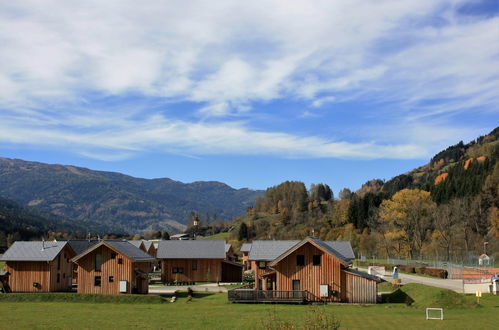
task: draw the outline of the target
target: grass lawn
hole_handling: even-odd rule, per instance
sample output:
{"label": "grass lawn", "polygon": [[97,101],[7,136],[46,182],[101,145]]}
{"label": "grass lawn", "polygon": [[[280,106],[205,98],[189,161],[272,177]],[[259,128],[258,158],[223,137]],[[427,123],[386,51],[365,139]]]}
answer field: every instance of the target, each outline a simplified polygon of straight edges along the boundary
{"label": "grass lawn", "polygon": [[228,241],[230,237],[231,233],[229,232],[224,232],[209,236],[203,237],[199,237],[196,239],[201,240],[221,240]]}
{"label": "grass lawn", "polygon": [[[353,305],[329,305],[321,306],[234,304],[227,302],[227,295],[223,293],[195,293],[192,302],[187,302],[186,293],[178,295],[177,303],[169,303],[162,299],[152,299],[153,303],[142,302],[130,304],[126,298],[123,303],[59,302],[54,301],[42,302],[13,302],[0,299],[0,329],[15,328],[49,328],[53,329],[82,328],[143,328],[150,329],[169,328],[192,329],[258,329],[263,327],[262,319],[268,318],[272,312],[279,319],[293,322],[299,326],[312,309],[323,309],[327,313],[332,313],[341,321],[341,328],[356,329],[472,329],[494,329],[499,323],[499,296],[485,295],[481,300],[481,305],[477,307],[444,309],[444,321],[435,320],[429,321],[425,320],[425,310],[421,307],[409,307],[404,304],[382,304],[365,306]],[[407,293],[412,294],[416,290],[418,295],[425,295],[424,291],[409,287]],[[470,302],[475,297],[464,297]]]}

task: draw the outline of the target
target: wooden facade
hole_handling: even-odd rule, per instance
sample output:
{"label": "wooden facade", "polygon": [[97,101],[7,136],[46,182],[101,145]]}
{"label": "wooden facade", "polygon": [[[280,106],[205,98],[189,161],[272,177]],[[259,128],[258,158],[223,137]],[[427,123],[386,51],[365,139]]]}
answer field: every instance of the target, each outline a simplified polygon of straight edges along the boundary
{"label": "wooden facade", "polygon": [[[151,268],[151,261],[147,261],[135,262],[125,255],[105,244],[102,244],[74,261],[78,266],[77,270],[78,284],[77,289],[78,293],[95,293],[102,294],[137,293],[148,294],[148,274]],[[124,291],[120,290],[120,281],[126,281],[126,288]],[[100,262],[96,260],[100,254]],[[100,268],[95,266],[100,263]]]}
{"label": "wooden facade", "polygon": [[[341,292],[342,288],[341,277],[341,262],[335,257],[318,248],[311,243],[306,243],[295,251],[282,260],[273,267],[276,271],[276,286],[277,290],[296,290],[307,291],[324,301],[335,302],[341,301]],[[329,297],[320,297],[320,289],[321,285],[327,285],[329,290]],[[314,256],[321,261],[318,265],[314,265]],[[303,265],[297,265],[298,258],[303,259]]]}
{"label": "wooden facade", "polygon": [[230,261],[222,261],[222,277],[221,281],[226,283],[229,282],[242,282],[242,273],[243,265]]}
{"label": "wooden facade", "polygon": [[[288,292],[292,298],[297,297],[296,302],[305,297],[310,301],[360,303],[376,303],[378,278],[349,269],[349,262],[340,254],[329,245],[315,238],[308,238],[281,252],[279,256],[272,260],[261,260],[262,256],[272,254],[264,253],[254,257],[258,260],[249,260],[250,268],[255,273],[255,294],[236,290],[232,293],[234,301],[242,301],[248,297],[254,297],[254,302],[290,302],[294,300],[286,296]],[[264,243],[268,246],[283,246],[282,241],[278,244],[272,244]],[[266,245],[259,244],[258,249],[262,251],[261,247]],[[258,294],[261,291],[267,291],[267,293]]]}
{"label": "wooden facade", "polygon": [[373,280],[348,271],[346,270],[342,270],[342,283],[343,285],[341,293],[342,293],[342,301],[350,303],[368,303],[372,304],[376,303],[377,297],[377,282]]}
{"label": "wooden facade", "polygon": [[168,283],[173,282],[218,282],[222,281],[222,263],[223,259],[161,259],[161,276],[162,282]]}
{"label": "wooden facade", "polygon": [[75,254],[69,246],[65,246],[52,261],[6,261],[5,268],[9,275],[9,285],[12,292],[46,292],[71,291],[72,263],[70,260]]}

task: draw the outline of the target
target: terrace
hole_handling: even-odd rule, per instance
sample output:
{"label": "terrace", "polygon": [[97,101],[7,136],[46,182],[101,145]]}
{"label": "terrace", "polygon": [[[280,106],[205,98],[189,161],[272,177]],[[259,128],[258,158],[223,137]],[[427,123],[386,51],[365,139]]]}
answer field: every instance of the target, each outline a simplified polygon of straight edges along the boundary
{"label": "terrace", "polygon": [[241,303],[276,303],[299,304],[304,304],[315,301],[319,301],[318,297],[307,291],[293,291],[271,290],[259,290],[247,288],[238,288],[228,291],[228,299],[230,302]]}

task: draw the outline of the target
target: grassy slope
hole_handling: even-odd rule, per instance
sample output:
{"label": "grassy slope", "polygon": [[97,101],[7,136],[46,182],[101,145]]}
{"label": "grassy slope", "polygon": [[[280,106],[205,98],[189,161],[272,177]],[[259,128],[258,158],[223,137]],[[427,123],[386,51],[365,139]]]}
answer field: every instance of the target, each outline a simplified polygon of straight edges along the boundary
{"label": "grassy slope", "polygon": [[[31,302],[0,302],[0,328],[50,328],[55,329],[78,328],[170,328],[251,329],[260,328],[262,324],[260,319],[268,317],[270,312],[275,311],[279,318],[301,323],[312,306],[231,304],[227,302],[227,294],[208,294],[196,293],[192,302],[187,303],[185,297],[180,297],[176,303],[150,304],[120,304],[112,303],[95,305],[91,303]],[[493,329],[499,321],[497,310],[499,303],[499,296],[486,295],[481,301],[483,307],[467,309],[444,309],[445,321],[426,321],[424,308],[407,307],[402,304],[389,304],[365,306],[341,305],[328,305],[324,307],[328,313],[334,313],[341,321],[342,328],[357,329],[399,329],[404,326],[413,329],[426,329],[430,326],[435,329]]]}
{"label": "grassy slope", "polygon": [[223,232],[210,236],[203,237],[199,237],[196,239],[201,240],[223,240],[228,241],[230,237],[231,232]]}

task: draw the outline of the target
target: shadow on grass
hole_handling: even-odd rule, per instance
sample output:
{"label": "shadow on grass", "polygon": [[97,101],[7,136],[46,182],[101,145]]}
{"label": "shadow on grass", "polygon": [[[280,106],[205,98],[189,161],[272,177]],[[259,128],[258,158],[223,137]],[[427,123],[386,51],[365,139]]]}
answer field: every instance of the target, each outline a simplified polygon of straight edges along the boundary
{"label": "shadow on grass", "polygon": [[[188,292],[186,291],[181,291],[171,295],[173,294],[167,294],[169,295],[163,294],[160,295],[160,296],[167,299],[171,298],[173,296],[177,297],[178,299],[183,298],[188,298]],[[217,293],[209,292],[194,292],[192,296],[193,299],[200,299],[212,296],[216,294]]]}

